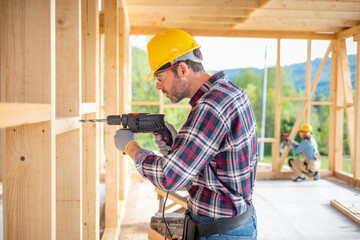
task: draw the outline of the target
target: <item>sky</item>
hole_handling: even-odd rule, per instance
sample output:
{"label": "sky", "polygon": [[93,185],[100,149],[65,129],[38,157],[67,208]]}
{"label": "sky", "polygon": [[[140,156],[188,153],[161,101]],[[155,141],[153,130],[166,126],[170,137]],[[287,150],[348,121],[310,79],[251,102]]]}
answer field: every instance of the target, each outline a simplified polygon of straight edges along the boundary
{"label": "sky", "polygon": [[[204,59],[203,62],[205,69],[212,70],[222,70],[236,68],[245,68],[247,67],[264,68],[265,64],[265,49],[267,49],[267,55],[266,66],[276,66],[277,39],[236,38],[206,37],[195,37],[196,42],[201,46],[201,50]],[[307,48],[307,40],[291,40],[283,39],[281,42],[281,53],[280,62],[281,66],[297,63],[306,62]],[[316,40],[312,40],[312,48],[311,59],[319,58],[323,58],[329,45],[330,41]],[[151,38],[148,36],[131,36],[130,41],[131,45],[139,47],[145,50],[147,43]],[[348,54],[356,54],[356,43],[352,41],[352,37],[346,40]]]}

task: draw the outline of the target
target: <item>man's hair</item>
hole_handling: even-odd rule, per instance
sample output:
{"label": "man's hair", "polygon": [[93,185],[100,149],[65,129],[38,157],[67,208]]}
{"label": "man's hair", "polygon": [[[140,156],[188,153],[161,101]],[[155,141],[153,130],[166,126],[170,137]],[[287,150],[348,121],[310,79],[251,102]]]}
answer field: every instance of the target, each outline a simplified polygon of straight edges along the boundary
{"label": "man's hair", "polygon": [[[199,72],[204,71],[204,69],[202,63],[195,62],[190,60],[186,60],[184,61],[180,61],[183,62],[190,68],[195,72]],[[198,58],[202,60],[203,60],[202,54],[199,48],[193,50],[194,55]],[[177,76],[177,68],[172,68],[173,73]]]}

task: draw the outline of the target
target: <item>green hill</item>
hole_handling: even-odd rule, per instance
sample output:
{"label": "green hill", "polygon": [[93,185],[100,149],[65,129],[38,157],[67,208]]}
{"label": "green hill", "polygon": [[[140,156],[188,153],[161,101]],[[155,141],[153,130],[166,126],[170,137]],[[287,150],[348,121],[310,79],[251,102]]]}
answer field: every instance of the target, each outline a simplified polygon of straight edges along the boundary
{"label": "green hill", "polygon": [[[298,90],[304,91],[305,87],[305,82],[306,62],[283,66],[283,70],[287,70],[291,72],[291,79],[295,89]],[[329,98],[330,86],[330,74],[331,58],[329,58],[325,66],[321,76],[317,87],[315,91],[315,95],[323,95]],[[357,55],[353,54],[349,56],[349,61],[353,90],[355,87],[355,74],[356,56]],[[224,70],[230,80],[235,80],[239,75],[244,73],[245,68],[241,68],[237,69],[230,69]],[[320,64],[323,59],[317,58],[312,61],[312,77],[313,79]],[[259,75],[263,73],[263,69],[253,68],[253,74]]]}

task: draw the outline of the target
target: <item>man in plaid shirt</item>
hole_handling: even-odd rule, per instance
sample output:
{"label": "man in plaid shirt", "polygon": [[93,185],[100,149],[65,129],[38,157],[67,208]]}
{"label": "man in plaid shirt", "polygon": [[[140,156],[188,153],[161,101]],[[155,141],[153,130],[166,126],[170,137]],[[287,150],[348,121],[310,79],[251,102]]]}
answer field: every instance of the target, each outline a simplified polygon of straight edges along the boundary
{"label": "man in plaid shirt", "polygon": [[[186,239],[223,239],[246,236],[250,239],[257,239],[257,223],[256,214],[252,204],[252,197],[257,165],[257,135],[255,118],[249,99],[243,90],[226,80],[223,71],[211,76],[205,72],[201,63],[202,58],[199,46],[191,36],[185,32],[178,30],[170,29],[159,33],[151,39],[148,45],[149,62],[152,70],[148,78],[153,76],[157,82],[156,88],[162,91],[174,104],[185,98],[190,98],[191,111],[185,123],[178,133],[171,124],[165,123],[172,134],[174,141],[173,146],[167,146],[160,136],[156,136],[156,141],[163,156],[159,156],[149,150],[141,149],[134,139],[134,134],[129,130],[118,130],[114,138],[116,146],[119,150],[125,152],[134,160],[136,167],[140,174],[149,180],[160,189],[172,191],[182,188],[187,188],[189,195],[188,206],[189,214],[196,227],[194,236]],[[208,223],[200,227],[199,223]]]}

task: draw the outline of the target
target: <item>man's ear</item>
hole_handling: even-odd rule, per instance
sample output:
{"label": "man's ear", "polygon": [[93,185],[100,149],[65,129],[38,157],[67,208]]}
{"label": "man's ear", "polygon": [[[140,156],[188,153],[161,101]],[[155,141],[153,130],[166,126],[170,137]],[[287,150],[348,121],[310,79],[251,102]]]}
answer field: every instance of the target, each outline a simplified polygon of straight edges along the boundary
{"label": "man's ear", "polygon": [[180,62],[178,70],[178,75],[183,78],[183,77],[187,77],[189,73],[189,69],[186,63],[182,62]]}

